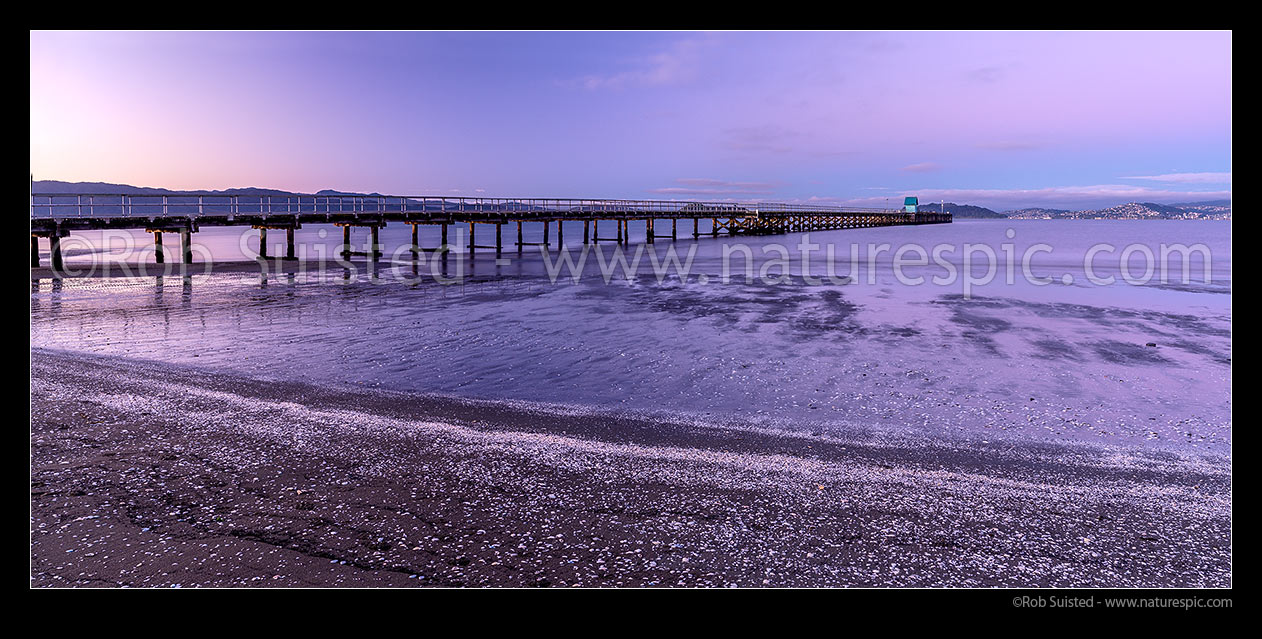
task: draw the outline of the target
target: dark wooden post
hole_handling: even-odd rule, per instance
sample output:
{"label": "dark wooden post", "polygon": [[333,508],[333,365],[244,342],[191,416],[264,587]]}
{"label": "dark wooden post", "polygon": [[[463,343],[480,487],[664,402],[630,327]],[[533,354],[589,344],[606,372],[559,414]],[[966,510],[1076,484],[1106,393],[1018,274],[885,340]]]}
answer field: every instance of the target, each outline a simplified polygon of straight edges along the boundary
{"label": "dark wooden post", "polygon": [[549,234],[550,236],[550,224],[548,221],[544,221],[543,232],[543,245],[548,248],[550,245]]}
{"label": "dark wooden post", "polygon": [[444,222],[441,225],[441,243],[440,245],[443,251],[448,250],[448,224]]}
{"label": "dark wooden post", "polygon": [[260,239],[259,257],[264,258],[268,258],[267,241],[267,228],[261,227],[259,230],[259,241]]}
{"label": "dark wooden post", "polygon": [[475,233],[475,222],[469,222],[469,238],[468,247],[470,255],[474,254],[476,250]]}
{"label": "dark wooden post", "polygon": [[291,260],[296,259],[295,240],[295,228],[293,226],[286,228],[286,259]]}
{"label": "dark wooden post", "polygon": [[192,264],[191,238],[191,229],[187,227],[180,229],[180,238],[183,264]]}
{"label": "dark wooden post", "polygon": [[379,225],[374,225],[370,227],[371,244],[370,248],[371,256],[374,260],[381,255],[379,240]]}
{"label": "dark wooden post", "polygon": [[583,226],[584,224],[583,242],[585,245],[589,243],[589,229],[590,221],[584,219]]}
{"label": "dark wooden post", "polygon": [[717,218],[712,218],[712,229],[711,234],[713,237],[717,237],[719,233],[718,229]]}
{"label": "dark wooden post", "polygon": [[341,252],[341,256],[348,259],[351,255],[351,229],[349,225],[345,225],[342,227],[343,233],[343,239]]}
{"label": "dark wooden post", "polygon": [[499,257],[502,253],[502,223],[497,222],[495,225],[496,229],[496,256]]}
{"label": "dark wooden post", "polygon": [[651,217],[646,220],[646,239],[647,243],[655,243],[655,236],[654,221]]}
{"label": "dark wooden post", "polygon": [[672,218],[671,225],[672,223],[671,233],[671,237],[672,241],[677,240],[677,218]]}
{"label": "dark wooden post", "polygon": [[50,265],[53,271],[58,272],[63,270],[63,263],[60,238],[58,230],[54,230],[50,237],[50,250],[51,256]]}
{"label": "dark wooden post", "polygon": [[155,262],[162,265],[165,261],[164,248],[162,242],[162,231],[156,231],[152,234],[154,235],[155,249]]}
{"label": "dark wooden post", "polygon": [[563,220],[557,220],[557,242],[559,247],[563,245]]}
{"label": "dark wooden post", "polygon": [[520,255],[523,249],[523,223],[520,219],[516,222],[517,238],[517,251]]}
{"label": "dark wooden post", "polygon": [[623,241],[623,232],[624,220],[617,220],[617,243],[622,245]]}
{"label": "dark wooden post", "polygon": [[31,264],[32,268],[37,268],[40,266],[38,237],[32,234],[31,239]]}
{"label": "dark wooden post", "polygon": [[412,252],[415,253],[419,253],[420,246],[419,245],[419,224],[412,224],[412,238],[411,236]]}
{"label": "dark wooden post", "polygon": [[694,223],[694,227],[693,236],[695,238],[699,237],[700,233],[699,232],[699,218],[693,218]]}

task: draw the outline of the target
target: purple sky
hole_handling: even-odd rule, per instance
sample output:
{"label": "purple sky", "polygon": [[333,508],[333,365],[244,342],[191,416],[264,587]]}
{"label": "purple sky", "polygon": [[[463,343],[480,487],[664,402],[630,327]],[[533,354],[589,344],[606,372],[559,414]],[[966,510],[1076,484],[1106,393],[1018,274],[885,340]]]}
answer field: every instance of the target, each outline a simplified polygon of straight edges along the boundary
{"label": "purple sky", "polygon": [[794,201],[817,199],[879,205],[907,194],[1005,209],[1031,206],[1086,208],[1136,200],[1166,203],[1231,197],[1231,34],[1227,32],[1157,33],[1130,32],[550,33],[31,33],[31,171],[35,178],[203,189],[256,186],[308,192],[326,188],[417,195],[557,196]]}

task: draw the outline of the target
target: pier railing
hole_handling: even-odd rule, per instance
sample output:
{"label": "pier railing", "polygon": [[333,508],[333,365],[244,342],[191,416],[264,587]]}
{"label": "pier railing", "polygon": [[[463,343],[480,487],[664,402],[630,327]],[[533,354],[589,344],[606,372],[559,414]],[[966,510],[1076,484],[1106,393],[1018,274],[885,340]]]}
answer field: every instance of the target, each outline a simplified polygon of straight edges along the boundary
{"label": "pier railing", "polygon": [[256,215],[273,216],[319,214],[500,214],[519,218],[576,217],[597,216],[601,214],[682,216],[743,215],[775,216],[782,215],[885,214],[898,213],[902,210],[815,204],[755,202],[750,203],[660,200],[555,198],[506,198],[418,196],[308,195],[160,195],[33,193],[31,197],[31,220],[98,218],[152,218],[175,217],[192,219],[209,216]]}

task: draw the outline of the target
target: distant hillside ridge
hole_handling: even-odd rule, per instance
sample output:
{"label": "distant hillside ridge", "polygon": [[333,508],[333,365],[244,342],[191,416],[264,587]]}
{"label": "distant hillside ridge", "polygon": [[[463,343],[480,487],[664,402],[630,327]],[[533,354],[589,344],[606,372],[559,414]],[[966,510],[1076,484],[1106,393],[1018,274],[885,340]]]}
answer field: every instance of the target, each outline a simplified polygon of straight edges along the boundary
{"label": "distant hillside ridge", "polygon": [[177,190],[149,187],[139,187],[123,184],[92,182],[69,182],[53,180],[39,180],[31,183],[31,193],[109,194],[114,195],[205,195],[222,196],[237,195],[254,196],[263,195],[282,196],[299,194],[289,191],[254,187],[236,188],[221,190]]}
{"label": "distant hillside ridge", "polygon": [[1206,219],[1231,220],[1230,200],[1213,200],[1204,202],[1196,202],[1168,205],[1149,202],[1132,202],[1107,208],[1083,210],[1071,210],[1036,208],[1019,209],[1007,212],[1008,217],[1014,219]]}
{"label": "distant hillside ridge", "polygon": [[939,204],[919,204],[917,208],[917,212],[948,212],[957,218],[998,219],[1006,218],[1007,216],[1001,213],[982,207],[952,203],[943,203]]}

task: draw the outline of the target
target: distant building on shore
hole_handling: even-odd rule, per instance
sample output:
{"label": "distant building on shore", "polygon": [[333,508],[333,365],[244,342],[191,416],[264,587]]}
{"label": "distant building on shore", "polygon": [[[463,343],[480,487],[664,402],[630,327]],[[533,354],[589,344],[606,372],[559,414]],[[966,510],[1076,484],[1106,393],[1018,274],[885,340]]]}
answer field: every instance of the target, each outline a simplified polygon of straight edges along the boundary
{"label": "distant building on shore", "polygon": [[918,204],[918,197],[914,196],[907,196],[904,200],[904,210],[907,212],[913,213],[917,212]]}

